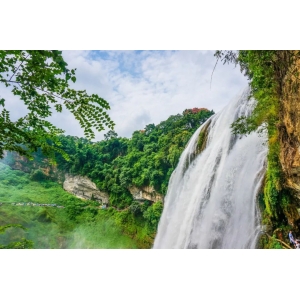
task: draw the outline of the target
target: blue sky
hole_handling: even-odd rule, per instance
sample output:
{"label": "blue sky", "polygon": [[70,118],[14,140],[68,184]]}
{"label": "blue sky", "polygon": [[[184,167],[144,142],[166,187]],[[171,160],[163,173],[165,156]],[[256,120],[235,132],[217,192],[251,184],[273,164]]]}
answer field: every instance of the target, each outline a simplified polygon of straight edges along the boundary
{"label": "blue sky", "polygon": [[[63,55],[70,68],[76,68],[77,82],[73,85],[77,89],[86,89],[88,93],[96,93],[109,102],[111,109],[108,113],[116,124],[115,130],[119,136],[130,137],[133,131],[142,129],[148,124],[152,123],[157,124],[172,115],[180,113],[186,108],[203,107],[219,112],[228,102],[239,94],[247,85],[247,80],[234,65],[218,64],[214,72],[210,88],[211,75],[216,61],[214,55],[214,51],[77,51],[63,51]],[[70,113],[64,110],[62,114],[55,113],[51,119],[54,124],[65,130],[65,134],[83,136],[83,132],[78,123]],[[24,110],[17,99],[12,99],[8,92],[1,88],[0,92],[2,96],[9,97],[11,101],[7,102],[14,118],[24,115]],[[96,134],[96,140],[101,140],[106,131]]]}

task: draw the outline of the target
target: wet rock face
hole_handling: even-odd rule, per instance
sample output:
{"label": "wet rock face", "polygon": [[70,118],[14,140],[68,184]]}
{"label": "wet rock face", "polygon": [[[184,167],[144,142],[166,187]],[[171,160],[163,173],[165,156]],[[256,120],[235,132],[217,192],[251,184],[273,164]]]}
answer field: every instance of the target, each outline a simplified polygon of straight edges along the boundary
{"label": "wet rock face", "polygon": [[163,195],[160,194],[155,191],[153,187],[149,186],[147,186],[139,188],[135,186],[132,186],[128,188],[134,199],[135,200],[147,200],[155,202],[159,201],[163,201]]}
{"label": "wet rock face", "polygon": [[298,60],[292,67],[285,79],[283,86],[282,105],[281,116],[282,126],[280,129],[280,159],[283,170],[285,174],[285,184],[292,192],[296,199],[298,208],[300,205],[300,105],[299,80],[297,74],[300,70],[300,61]]}
{"label": "wet rock face", "polygon": [[68,192],[74,195],[79,198],[89,200],[96,200],[103,203],[108,203],[108,201],[109,197],[107,193],[100,191],[96,186],[96,184],[91,181],[88,177],[84,176],[85,177],[78,175],[74,176],[69,174],[65,174],[65,180],[63,184],[63,188]]}

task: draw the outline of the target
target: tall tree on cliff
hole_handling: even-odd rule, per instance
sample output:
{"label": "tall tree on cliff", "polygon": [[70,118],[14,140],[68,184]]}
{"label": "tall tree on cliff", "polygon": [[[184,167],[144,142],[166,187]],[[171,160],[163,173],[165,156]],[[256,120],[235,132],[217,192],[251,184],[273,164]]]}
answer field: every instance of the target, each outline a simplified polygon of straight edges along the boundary
{"label": "tall tree on cliff", "polygon": [[106,112],[110,108],[108,102],[95,94],[88,95],[85,90],[75,90],[70,87],[69,82],[76,82],[75,69],[69,70],[62,56],[62,52],[54,50],[46,51],[28,51],[19,50],[13,51],[6,51],[0,50],[0,83],[11,90],[12,94],[18,97],[25,105],[27,109],[24,116],[15,121],[10,120],[10,112],[5,108],[6,100],[0,96],[0,157],[3,157],[4,150],[15,151],[30,158],[30,153],[37,150],[40,147],[45,155],[50,155],[57,151],[62,152],[59,147],[59,141],[56,136],[64,132],[46,119],[55,111],[60,112],[64,109],[69,110],[79,122],[84,131],[85,136],[90,139],[94,138],[94,128],[98,131],[104,130],[104,125],[113,130],[114,124]]}

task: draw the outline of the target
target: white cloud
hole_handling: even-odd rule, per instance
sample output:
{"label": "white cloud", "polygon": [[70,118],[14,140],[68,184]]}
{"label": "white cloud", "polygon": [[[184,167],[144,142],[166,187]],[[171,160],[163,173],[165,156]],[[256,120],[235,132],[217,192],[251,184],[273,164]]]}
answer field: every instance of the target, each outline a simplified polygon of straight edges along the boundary
{"label": "white cloud", "polygon": [[[247,86],[246,78],[232,65],[223,65],[219,63],[214,72],[210,89],[211,74],[216,61],[212,51],[144,51],[140,52],[128,51],[107,51],[103,52],[87,51],[64,51],[63,55],[70,68],[77,68],[77,80],[73,87],[77,89],[86,89],[88,93],[96,93],[108,101],[111,107],[109,114],[116,124],[115,130],[121,136],[130,137],[134,130],[142,129],[149,123],[157,124],[170,116],[182,112],[185,108],[204,107],[217,112]],[[60,114],[55,114],[52,118],[53,123],[65,130],[66,134],[83,136],[83,131],[70,113],[64,112]],[[21,112],[14,99],[12,107],[14,115],[20,116]],[[102,139],[104,132],[96,133],[96,140]]]}

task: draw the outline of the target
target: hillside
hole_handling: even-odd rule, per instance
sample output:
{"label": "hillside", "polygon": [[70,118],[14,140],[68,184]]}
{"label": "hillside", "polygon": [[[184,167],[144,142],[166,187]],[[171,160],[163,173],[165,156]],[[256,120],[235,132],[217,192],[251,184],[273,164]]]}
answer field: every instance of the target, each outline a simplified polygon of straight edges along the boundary
{"label": "hillside", "polygon": [[[162,210],[164,196],[166,192],[169,179],[187,142],[198,127],[214,113],[205,109],[194,108],[172,117],[157,125],[151,124],[147,125],[144,130],[135,131],[130,139],[124,138],[119,138],[115,132],[111,131],[106,134],[104,141],[93,143],[85,139],[71,136],[60,136],[61,148],[68,154],[69,160],[65,160],[61,154],[56,155],[56,164],[52,165],[40,150],[34,154],[34,160],[29,160],[14,153],[7,153],[4,162],[14,170],[2,166],[1,177],[1,225],[13,223],[20,224],[29,229],[25,232],[18,228],[7,229],[7,233],[1,237],[0,243],[7,243],[12,241],[16,238],[26,238],[33,241],[36,248],[145,248],[151,247]],[[84,191],[80,193],[77,189],[70,190],[77,198],[63,191],[62,186],[66,189],[67,181],[75,179]],[[87,181],[94,185],[101,195],[107,195],[107,199],[97,198],[95,192],[87,193]],[[24,206],[10,205],[13,203],[55,204],[65,208],[32,206],[31,204]],[[103,231],[106,238],[103,240]],[[85,199],[80,201],[77,197]],[[105,209],[101,209],[105,203]]]}
{"label": "hillside", "polygon": [[122,226],[118,225],[117,214],[104,210],[102,210],[91,201],[82,201],[66,192],[62,188],[58,183],[47,181],[37,182],[31,179],[29,175],[20,171],[12,170],[7,166],[0,163],[0,196],[1,200],[0,213],[0,226],[4,226],[10,224],[19,224],[25,227],[27,231],[20,228],[10,228],[0,235],[0,244],[5,245],[19,241],[24,238],[33,242],[33,248],[39,249],[66,248],[138,248],[137,243],[131,238],[123,233]]}

